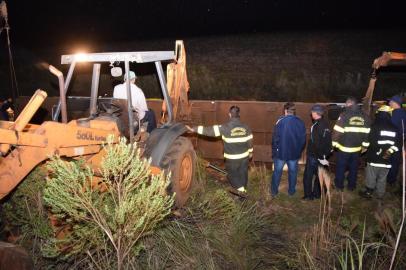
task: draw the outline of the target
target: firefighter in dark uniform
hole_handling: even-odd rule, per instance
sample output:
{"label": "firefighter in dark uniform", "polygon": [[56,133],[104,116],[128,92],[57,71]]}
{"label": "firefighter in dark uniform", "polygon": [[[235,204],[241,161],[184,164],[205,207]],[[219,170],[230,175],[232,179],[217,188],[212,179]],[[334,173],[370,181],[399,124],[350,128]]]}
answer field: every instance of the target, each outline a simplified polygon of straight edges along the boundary
{"label": "firefighter in dark uniform", "polygon": [[366,198],[371,198],[374,191],[376,192],[378,199],[382,199],[385,193],[386,183],[386,178],[389,171],[392,166],[391,163],[390,158],[394,153],[399,152],[400,143],[399,138],[397,135],[397,128],[391,122],[391,114],[392,110],[391,107],[384,105],[379,108],[376,115],[374,124],[372,125],[370,134],[369,135],[369,142],[370,144],[368,148],[366,157],[367,165],[365,171],[365,189],[359,193],[360,195]]}
{"label": "firefighter in dark uniform", "polygon": [[228,180],[232,186],[234,188],[240,192],[245,193],[248,181],[248,170],[249,160],[252,156],[253,150],[253,136],[250,128],[245,124],[240,121],[240,110],[238,106],[232,106],[229,110],[229,114],[230,120],[226,123],[222,125],[217,125],[206,127],[202,126],[192,127],[186,126],[191,132],[195,132],[201,135],[212,137],[221,137],[224,144],[224,157]]}
{"label": "firefighter in dark uniform", "polygon": [[338,119],[333,129],[332,140],[332,146],[337,149],[336,162],[335,188],[342,191],[344,187],[344,183],[345,173],[348,167],[348,190],[352,191],[356,188],[357,172],[360,153],[365,148],[369,146],[368,139],[368,135],[370,131],[370,122],[368,117],[362,112],[357,103],[357,100],[353,97],[349,97],[346,102],[345,109]]}

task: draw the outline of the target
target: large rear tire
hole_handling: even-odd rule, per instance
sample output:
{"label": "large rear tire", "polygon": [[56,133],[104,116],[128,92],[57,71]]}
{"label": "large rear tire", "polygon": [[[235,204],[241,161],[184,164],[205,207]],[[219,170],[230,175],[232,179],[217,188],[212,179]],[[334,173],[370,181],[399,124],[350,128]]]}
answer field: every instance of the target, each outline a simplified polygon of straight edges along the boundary
{"label": "large rear tire", "polygon": [[6,269],[25,270],[34,269],[34,265],[32,260],[28,252],[23,248],[10,243],[0,242],[0,269]]}
{"label": "large rear tire", "polygon": [[161,164],[163,169],[171,173],[171,183],[168,188],[168,190],[171,194],[176,193],[175,198],[175,205],[179,208],[183,206],[186,202],[190,195],[194,182],[196,166],[196,154],[194,150],[193,146],[189,139],[182,137],[178,137],[169,148],[164,157]]}

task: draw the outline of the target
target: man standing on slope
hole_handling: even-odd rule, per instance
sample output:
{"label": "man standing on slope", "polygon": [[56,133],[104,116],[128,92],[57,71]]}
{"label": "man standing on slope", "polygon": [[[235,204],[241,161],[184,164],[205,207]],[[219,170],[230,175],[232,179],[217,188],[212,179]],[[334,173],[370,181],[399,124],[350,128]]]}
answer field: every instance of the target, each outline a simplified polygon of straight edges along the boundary
{"label": "man standing on slope", "polygon": [[249,160],[252,156],[253,150],[253,136],[250,128],[245,124],[240,121],[240,108],[237,106],[230,106],[229,113],[230,120],[226,123],[222,125],[215,125],[207,127],[202,126],[192,127],[186,126],[189,131],[199,133],[197,134],[212,137],[221,137],[224,143],[224,155],[228,181],[229,181],[233,188],[242,193],[246,193],[246,191],[248,180],[248,170]]}
{"label": "man standing on slope", "polygon": [[278,190],[284,166],[286,163],[288,167],[288,181],[289,185],[288,194],[292,196],[296,191],[297,176],[298,168],[298,162],[306,142],[306,129],[303,121],[295,115],[295,103],[289,102],[284,105],[284,115],[278,119],[274,128],[274,131],[272,139],[272,156],[274,165],[274,169],[271,180],[271,194],[274,198],[278,194]]}
{"label": "man standing on slope", "polygon": [[344,187],[345,171],[349,168],[348,177],[348,184],[347,189],[352,192],[356,187],[357,173],[359,164],[359,157],[362,150],[369,146],[368,139],[368,135],[370,131],[370,122],[368,117],[362,112],[357,103],[356,97],[348,97],[345,105],[345,109],[338,119],[333,129],[332,140],[332,146],[337,149],[336,164],[335,186],[338,190],[343,191]]}
{"label": "man standing on slope", "polygon": [[371,128],[368,141],[369,141],[369,145],[366,156],[367,165],[365,171],[365,190],[360,192],[361,197],[370,198],[375,190],[378,199],[382,199],[385,193],[386,179],[388,173],[391,167],[390,158],[394,153],[399,152],[399,138],[397,135],[397,129],[391,122],[391,107],[384,105],[379,108],[376,115],[374,123]]}
{"label": "man standing on slope", "polygon": [[323,165],[327,167],[328,163],[327,159],[331,152],[332,146],[331,131],[327,122],[323,117],[324,111],[323,107],[316,103],[311,110],[311,115],[313,122],[313,124],[310,129],[310,135],[308,140],[306,164],[303,178],[304,192],[303,200],[308,200],[319,199],[321,195],[321,190],[318,175],[319,166]]}

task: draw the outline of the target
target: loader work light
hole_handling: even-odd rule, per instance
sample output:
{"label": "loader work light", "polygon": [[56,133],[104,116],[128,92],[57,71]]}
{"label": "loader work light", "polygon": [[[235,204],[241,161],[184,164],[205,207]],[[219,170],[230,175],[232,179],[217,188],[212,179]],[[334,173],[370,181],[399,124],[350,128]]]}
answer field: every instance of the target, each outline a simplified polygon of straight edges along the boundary
{"label": "loader work light", "polygon": [[84,62],[88,60],[87,57],[88,56],[84,53],[78,53],[76,54],[75,54],[74,58],[76,62]]}

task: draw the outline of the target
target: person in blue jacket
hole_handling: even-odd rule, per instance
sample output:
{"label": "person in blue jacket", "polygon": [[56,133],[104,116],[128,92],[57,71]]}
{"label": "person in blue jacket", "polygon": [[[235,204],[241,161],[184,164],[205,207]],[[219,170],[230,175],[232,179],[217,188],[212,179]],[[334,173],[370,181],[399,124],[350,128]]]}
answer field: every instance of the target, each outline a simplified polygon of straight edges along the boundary
{"label": "person in blue jacket", "polygon": [[306,139],[306,129],[303,121],[295,115],[295,103],[289,102],[284,105],[284,115],[278,119],[275,125],[272,140],[272,155],[274,166],[271,182],[271,195],[275,197],[278,193],[278,190],[284,166],[286,163],[288,167],[288,184],[289,182],[288,194],[292,196],[296,191],[296,187],[298,167],[298,161],[304,148]]}
{"label": "person in blue jacket", "polygon": [[[398,141],[403,142],[403,137],[405,133],[406,123],[406,111],[402,107],[403,99],[400,95],[395,95],[389,99],[389,106],[393,109],[391,119],[392,124],[396,127],[397,131]],[[387,183],[391,185],[395,184],[397,179],[400,164],[402,163],[402,151],[398,151],[391,155],[390,159],[391,167],[387,176]],[[403,121],[403,126],[402,124]]]}

